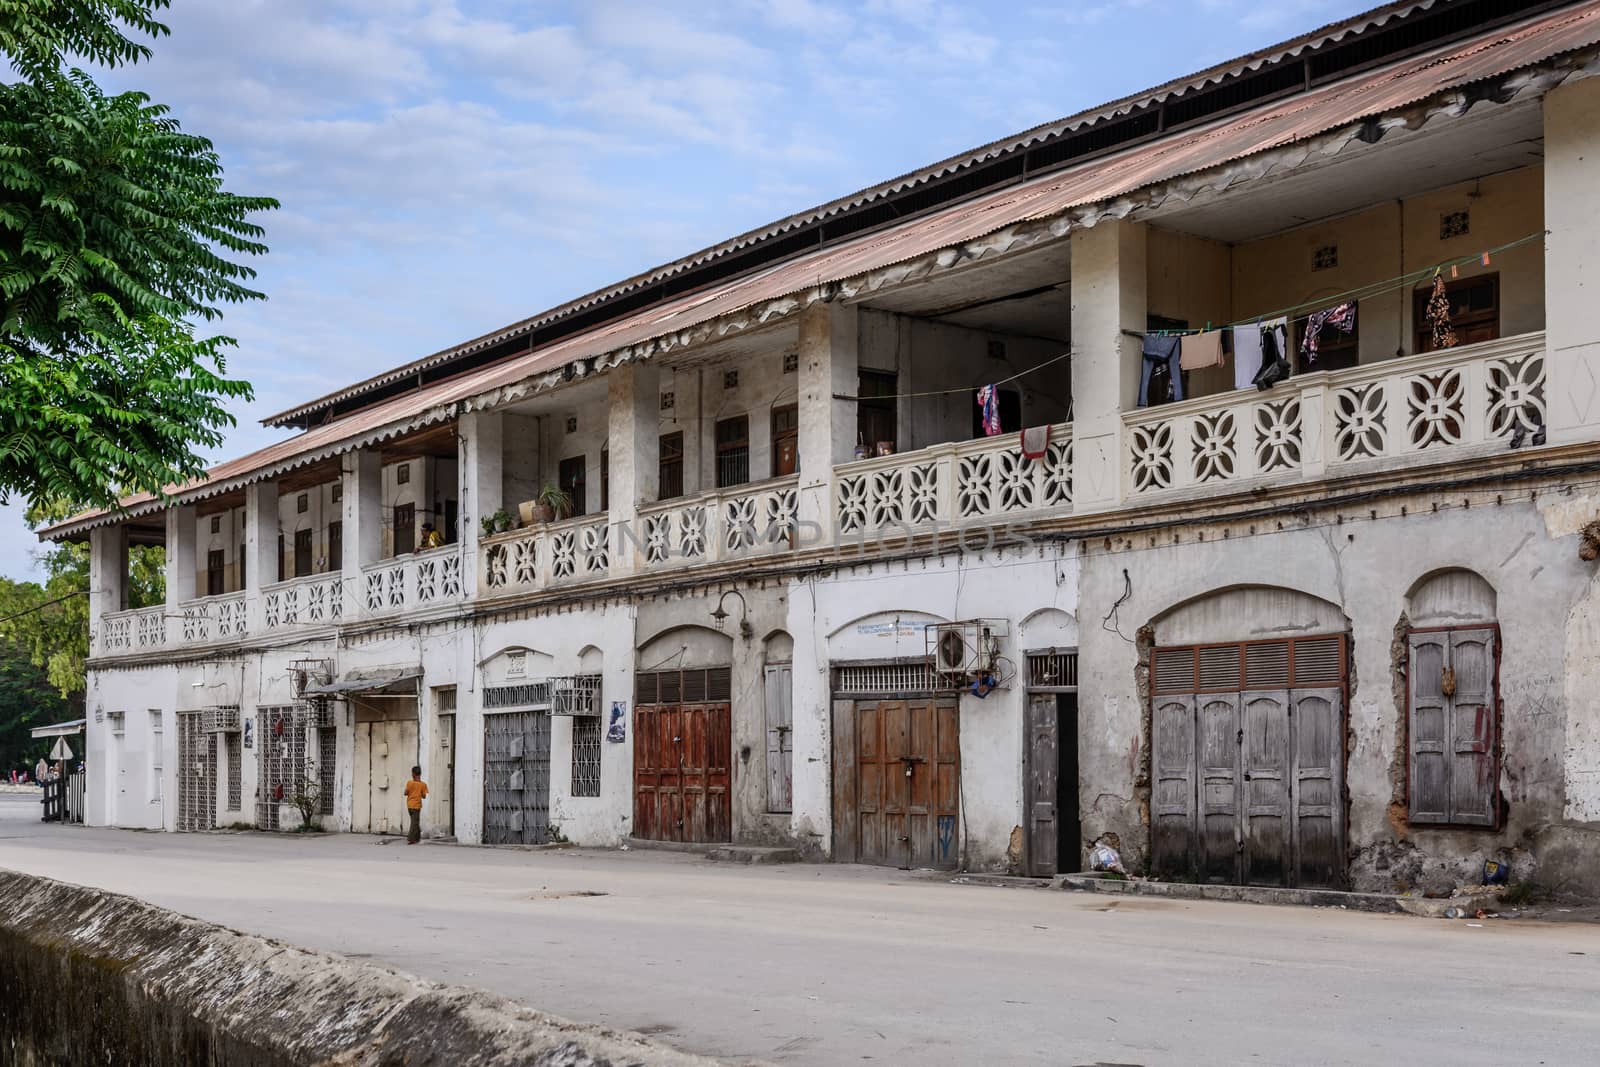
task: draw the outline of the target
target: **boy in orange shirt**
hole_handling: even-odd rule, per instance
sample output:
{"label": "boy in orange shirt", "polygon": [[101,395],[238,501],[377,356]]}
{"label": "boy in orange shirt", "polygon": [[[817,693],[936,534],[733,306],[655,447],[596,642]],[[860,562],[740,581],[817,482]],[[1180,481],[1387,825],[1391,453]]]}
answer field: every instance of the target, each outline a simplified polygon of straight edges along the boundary
{"label": "boy in orange shirt", "polygon": [[420,817],[423,800],[428,795],[428,787],[422,779],[420,766],[413,766],[411,779],[405,784],[405,795],[409,818],[408,845],[417,844],[420,839]]}

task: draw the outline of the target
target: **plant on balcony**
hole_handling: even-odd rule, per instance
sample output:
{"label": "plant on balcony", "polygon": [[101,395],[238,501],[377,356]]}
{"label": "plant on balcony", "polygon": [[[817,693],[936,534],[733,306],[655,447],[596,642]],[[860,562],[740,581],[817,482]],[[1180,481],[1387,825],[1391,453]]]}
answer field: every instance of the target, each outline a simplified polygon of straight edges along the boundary
{"label": "plant on balcony", "polygon": [[513,525],[513,520],[511,515],[502,508],[490,515],[483,516],[480,521],[481,536],[487,537],[510,530]]}
{"label": "plant on balcony", "polygon": [[572,511],[572,498],[568,492],[556,485],[547,483],[533,500],[525,503],[521,506],[522,517],[525,523],[549,523],[570,515]]}

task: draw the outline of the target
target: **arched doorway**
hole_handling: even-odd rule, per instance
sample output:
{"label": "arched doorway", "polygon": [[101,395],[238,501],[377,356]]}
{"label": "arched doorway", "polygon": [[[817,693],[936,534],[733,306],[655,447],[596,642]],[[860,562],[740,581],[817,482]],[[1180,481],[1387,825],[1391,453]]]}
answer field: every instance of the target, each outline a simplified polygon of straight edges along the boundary
{"label": "arched doorway", "polygon": [[732,841],[731,637],[706,628],[689,625],[666,631],[639,648],[635,678],[633,835],[642,839],[697,843],[715,843]]}

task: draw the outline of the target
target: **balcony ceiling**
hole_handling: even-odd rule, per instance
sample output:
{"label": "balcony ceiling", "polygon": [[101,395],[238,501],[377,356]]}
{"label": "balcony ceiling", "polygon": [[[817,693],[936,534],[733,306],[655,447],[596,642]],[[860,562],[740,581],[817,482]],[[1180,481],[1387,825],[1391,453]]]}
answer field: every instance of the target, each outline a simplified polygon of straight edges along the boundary
{"label": "balcony ceiling", "polygon": [[1070,254],[1068,242],[1061,241],[990,262],[980,261],[964,269],[943,274],[930,281],[875,295],[860,306],[981,330],[1066,341],[1070,331]]}
{"label": "balcony ceiling", "polygon": [[1460,119],[1434,121],[1416,131],[1392,130],[1376,145],[1353,144],[1330,159],[1305,161],[1299,166],[1190,203],[1156,213],[1150,220],[1161,227],[1225,242],[1244,242],[1472,179],[1543,163],[1543,132],[1541,102],[1535,99],[1508,105],[1480,104]]}

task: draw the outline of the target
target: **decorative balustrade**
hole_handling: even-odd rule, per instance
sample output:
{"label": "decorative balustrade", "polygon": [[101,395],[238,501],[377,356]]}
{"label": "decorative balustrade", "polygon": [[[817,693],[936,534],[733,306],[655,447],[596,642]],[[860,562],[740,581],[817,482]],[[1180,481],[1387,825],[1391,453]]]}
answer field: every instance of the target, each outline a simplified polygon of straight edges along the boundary
{"label": "decorative balustrade", "polygon": [[480,548],[480,588],[490,595],[545,587],[549,585],[604,577],[609,571],[611,556],[608,519],[603,515],[580,517],[550,524],[541,524],[497,535],[485,540]]}
{"label": "decorative balustrade", "polygon": [[1529,334],[1331,372],[1303,374],[1264,392],[1246,391],[1200,398],[1124,415],[1125,497],[1272,477],[1313,478],[1385,459],[1431,461],[1477,447],[1503,448],[1519,428],[1529,434],[1545,424],[1547,409],[1544,334]]}
{"label": "decorative balustrade", "polygon": [[461,598],[463,593],[460,545],[450,545],[390,559],[362,567],[360,587],[361,605],[365,614],[374,615],[426,608]]}
{"label": "decorative balustrade", "polygon": [[728,488],[640,509],[634,535],[646,569],[712,562],[790,550],[798,536],[798,479],[794,475],[764,482]]}
{"label": "decorative balustrade", "polygon": [[245,595],[242,591],[188,601],[181,606],[180,639],[185,644],[202,643],[214,641],[229,641],[245,636],[247,629]]}
{"label": "decorative balustrade", "polygon": [[329,625],[339,622],[343,616],[342,576],[339,571],[297,578],[263,588],[263,623],[268,630],[311,625]]}
{"label": "decorative balustrade", "polygon": [[1070,510],[1074,494],[1071,424],[1049,426],[1048,442],[1037,459],[1023,456],[1019,434],[1007,434],[974,441],[936,445],[910,453],[864,460],[836,468],[834,518],[839,535],[938,524],[955,524],[1022,514],[1036,515]]}
{"label": "decorative balustrade", "polygon": [[133,649],[134,635],[134,616],[138,613],[133,611],[124,611],[104,614],[100,620],[99,633],[99,651],[106,656],[129,652]]}

